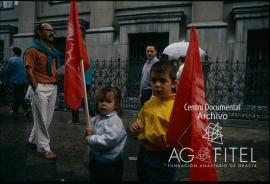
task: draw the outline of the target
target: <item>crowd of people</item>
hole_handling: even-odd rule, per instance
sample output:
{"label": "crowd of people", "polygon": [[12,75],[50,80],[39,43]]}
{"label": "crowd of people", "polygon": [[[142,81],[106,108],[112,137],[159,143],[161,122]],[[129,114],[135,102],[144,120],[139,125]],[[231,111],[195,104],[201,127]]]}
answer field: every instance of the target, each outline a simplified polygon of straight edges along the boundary
{"label": "crowd of people", "polygon": [[[140,140],[141,144],[137,157],[137,172],[138,176],[141,181],[173,181],[175,174],[175,168],[170,168],[165,165],[169,158],[172,148],[167,143],[165,137],[175,97],[175,93],[178,79],[181,72],[181,58],[177,58],[171,59],[168,55],[162,54],[158,60],[157,55],[157,48],[153,43],[146,46],[146,52],[147,60],[142,69],[142,75],[140,87],[140,94],[141,108],[136,119],[128,130],[125,130],[121,118],[121,90],[116,86],[111,85],[100,89],[96,95],[95,102],[95,111],[89,112],[92,116],[90,126],[85,131],[85,142],[89,148],[89,157],[90,161],[89,169],[90,179],[94,182],[98,181],[109,180],[114,183],[121,183],[123,172],[123,152],[127,138],[127,131],[131,131]],[[14,95],[14,103],[11,110],[18,113],[18,106],[22,106],[26,114],[30,113],[30,109],[25,102],[25,90],[28,85],[28,93],[31,93],[31,109],[33,117],[33,127],[27,143],[30,146],[34,148],[47,159],[54,159],[58,157],[55,152],[51,150],[49,128],[53,118],[57,92],[57,69],[59,61],[59,53],[53,46],[54,35],[55,31],[52,25],[48,23],[41,23],[35,29],[35,37],[33,41],[27,48],[21,58],[22,49],[16,47],[13,50],[14,56],[9,59],[5,68],[9,72],[8,78],[12,83]],[[75,123],[79,121],[79,111],[72,111],[73,119]]]}

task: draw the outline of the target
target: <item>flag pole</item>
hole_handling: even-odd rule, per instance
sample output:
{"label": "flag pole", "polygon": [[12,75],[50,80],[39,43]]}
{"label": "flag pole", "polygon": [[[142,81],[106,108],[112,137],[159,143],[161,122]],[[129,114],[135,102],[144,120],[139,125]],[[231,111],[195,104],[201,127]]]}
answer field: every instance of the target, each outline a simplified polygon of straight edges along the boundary
{"label": "flag pole", "polygon": [[84,99],[85,111],[86,127],[86,128],[90,128],[90,122],[89,109],[88,104],[87,93],[86,88],[85,75],[84,68],[83,59],[81,59],[80,64],[81,68],[81,72],[83,84],[84,94]]}

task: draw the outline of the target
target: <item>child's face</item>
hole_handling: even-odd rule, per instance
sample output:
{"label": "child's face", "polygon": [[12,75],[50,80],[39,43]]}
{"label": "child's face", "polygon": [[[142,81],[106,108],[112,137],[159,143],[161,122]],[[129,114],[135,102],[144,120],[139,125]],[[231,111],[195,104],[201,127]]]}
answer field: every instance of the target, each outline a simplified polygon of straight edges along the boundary
{"label": "child's face", "polygon": [[105,115],[107,115],[113,112],[115,108],[115,104],[114,95],[112,92],[110,92],[106,94],[105,98],[99,100],[98,103],[98,109],[100,113],[100,114]]}
{"label": "child's face", "polygon": [[160,73],[154,72],[152,72],[151,75],[151,81],[153,93],[153,95],[160,97],[166,97],[172,93],[172,89],[175,88],[176,82],[177,81],[172,81],[171,76],[170,78],[169,72]]}

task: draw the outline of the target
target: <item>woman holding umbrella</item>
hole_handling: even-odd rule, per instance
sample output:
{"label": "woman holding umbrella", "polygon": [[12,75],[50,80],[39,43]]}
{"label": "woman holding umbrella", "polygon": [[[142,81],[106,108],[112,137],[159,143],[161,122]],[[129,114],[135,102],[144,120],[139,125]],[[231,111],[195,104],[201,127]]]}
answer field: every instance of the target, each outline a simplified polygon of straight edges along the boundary
{"label": "woman holding umbrella", "polygon": [[[188,49],[189,43],[189,42],[182,41],[180,42],[176,42],[169,45],[164,49],[163,54],[165,54],[169,56],[169,60],[172,62],[174,62],[176,67],[178,68],[177,77],[177,81],[179,81],[182,71],[184,67],[184,63],[186,54]],[[201,56],[205,54],[205,52],[200,48],[199,47],[200,55]]]}

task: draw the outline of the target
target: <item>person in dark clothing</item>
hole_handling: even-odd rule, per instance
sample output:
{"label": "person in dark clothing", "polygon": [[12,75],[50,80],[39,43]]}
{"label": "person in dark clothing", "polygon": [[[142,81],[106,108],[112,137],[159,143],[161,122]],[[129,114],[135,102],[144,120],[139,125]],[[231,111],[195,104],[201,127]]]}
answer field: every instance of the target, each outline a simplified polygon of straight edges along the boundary
{"label": "person in dark clothing", "polygon": [[14,56],[8,59],[7,69],[6,69],[8,81],[9,79],[13,88],[14,98],[14,102],[12,106],[12,112],[17,113],[18,113],[19,107],[20,106],[22,106],[24,110],[24,114],[25,116],[29,114],[31,110],[25,100],[25,89],[27,85],[27,81],[25,77],[25,73],[24,66],[21,56],[22,51],[19,47],[14,47],[13,50]]}

